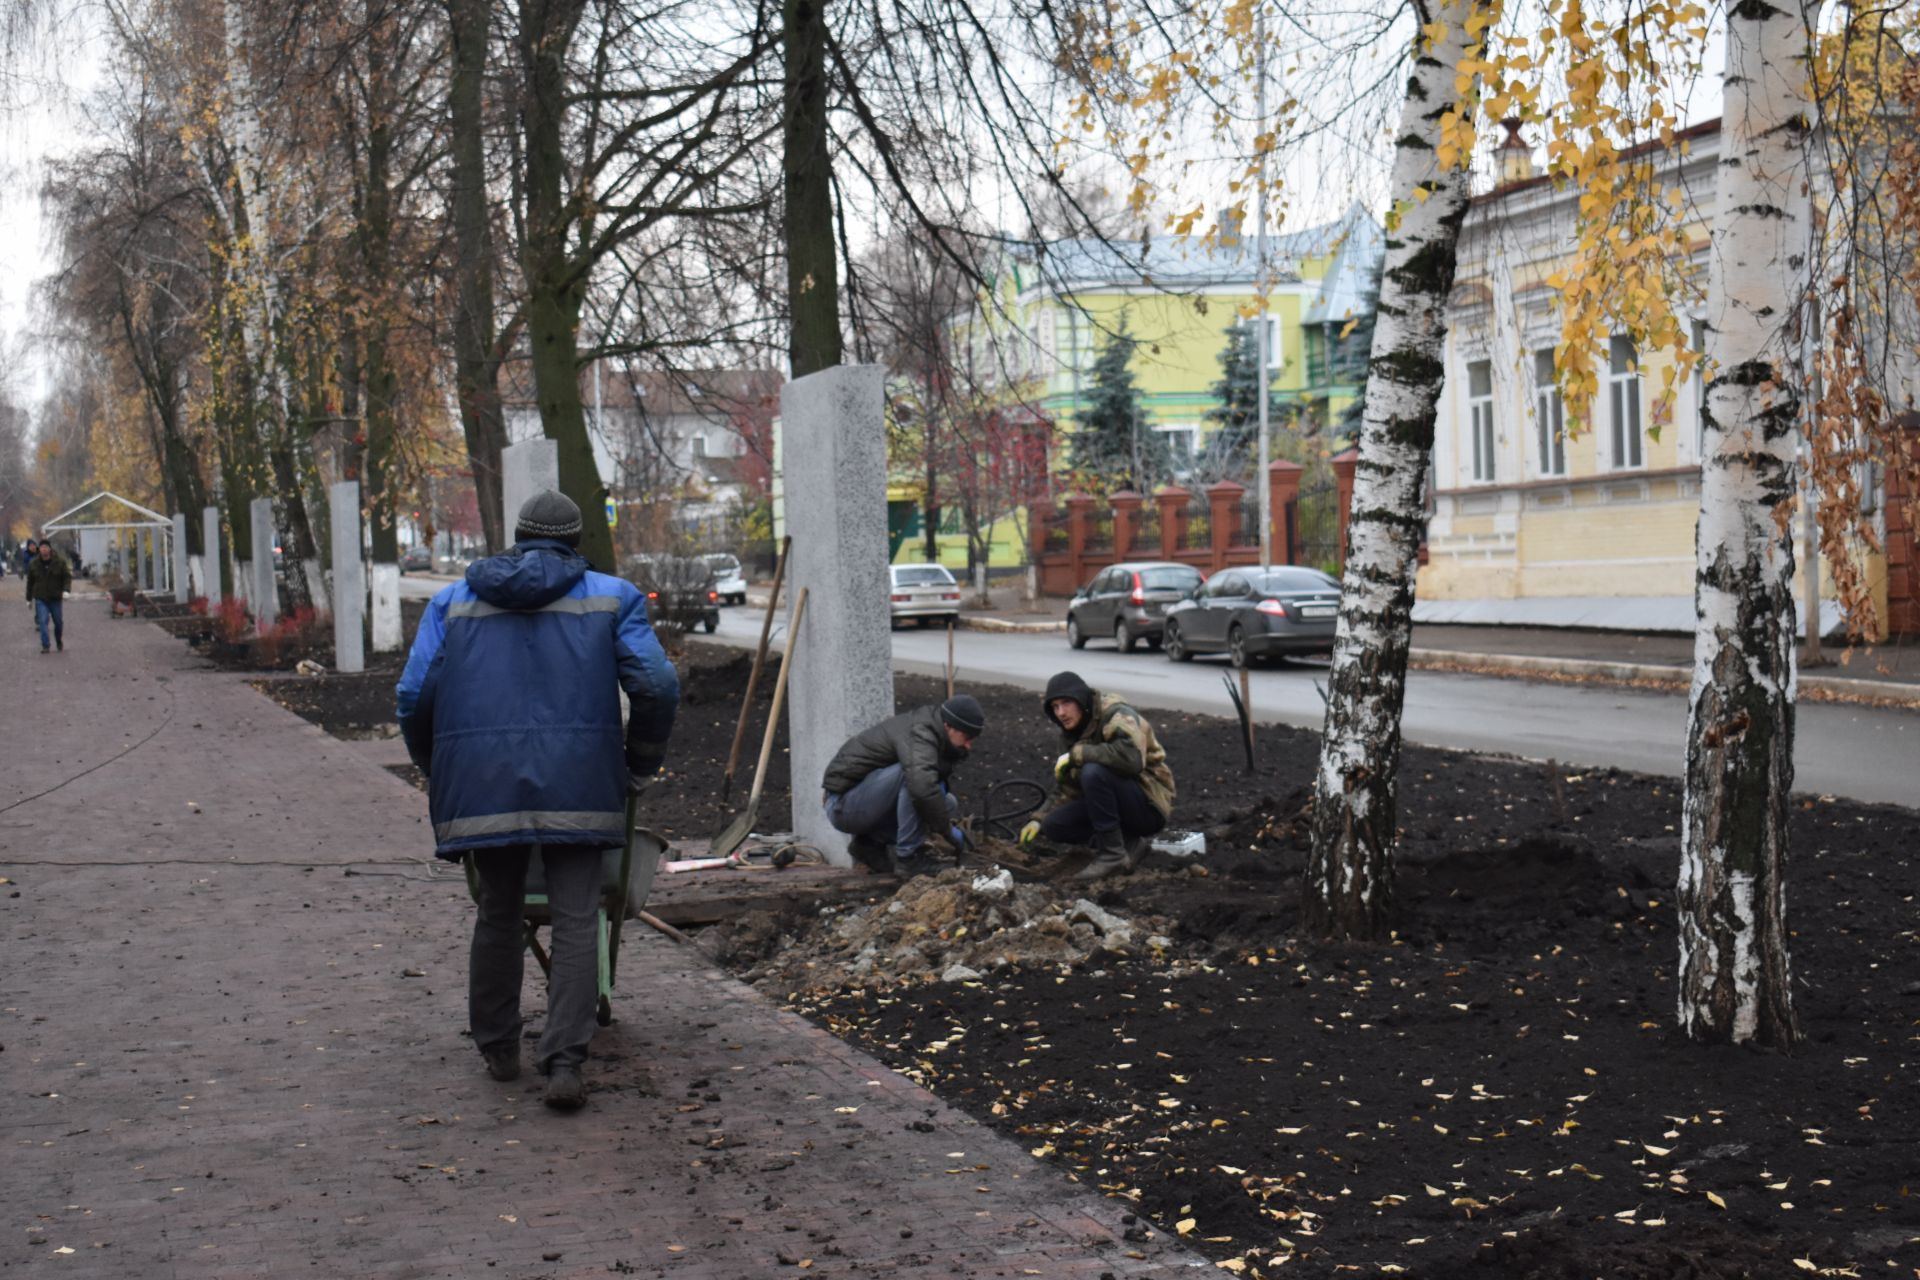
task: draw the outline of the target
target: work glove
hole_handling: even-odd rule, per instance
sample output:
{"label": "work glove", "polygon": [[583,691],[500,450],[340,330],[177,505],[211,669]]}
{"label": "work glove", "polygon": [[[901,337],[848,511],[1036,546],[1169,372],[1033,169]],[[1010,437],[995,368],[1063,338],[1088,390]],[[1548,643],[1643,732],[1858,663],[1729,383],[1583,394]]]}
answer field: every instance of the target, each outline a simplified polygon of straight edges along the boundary
{"label": "work glove", "polygon": [[1038,839],[1041,829],[1041,823],[1036,819],[1025,824],[1020,830],[1018,840],[1020,845],[1025,846],[1030,845]]}
{"label": "work glove", "polygon": [[1056,761],[1054,768],[1054,773],[1057,783],[1064,782],[1074,767],[1071,751],[1060,755]]}
{"label": "work glove", "polygon": [[965,831],[957,825],[950,828],[948,837],[949,841],[956,849],[964,851],[968,842]]}

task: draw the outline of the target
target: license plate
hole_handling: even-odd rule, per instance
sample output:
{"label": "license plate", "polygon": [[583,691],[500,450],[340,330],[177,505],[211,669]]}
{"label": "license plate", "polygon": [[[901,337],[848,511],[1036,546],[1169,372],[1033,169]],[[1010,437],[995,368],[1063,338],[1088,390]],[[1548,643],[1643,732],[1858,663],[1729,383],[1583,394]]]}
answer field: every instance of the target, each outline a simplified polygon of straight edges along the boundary
{"label": "license plate", "polygon": [[1337,616],[1338,606],[1334,604],[1308,604],[1300,607],[1300,613],[1303,618],[1324,618]]}

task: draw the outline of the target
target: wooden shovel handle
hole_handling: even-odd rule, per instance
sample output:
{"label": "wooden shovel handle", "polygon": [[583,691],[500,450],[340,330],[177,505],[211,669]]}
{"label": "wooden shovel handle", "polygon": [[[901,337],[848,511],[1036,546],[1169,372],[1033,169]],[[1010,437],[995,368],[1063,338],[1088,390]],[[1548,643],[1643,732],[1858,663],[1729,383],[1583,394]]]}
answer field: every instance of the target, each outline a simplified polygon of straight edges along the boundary
{"label": "wooden shovel handle", "polygon": [[730,781],[737,768],[754,696],[768,650],[772,624],[780,596],[785,567],[791,544],[791,535],[783,538],[777,559],[769,600],[763,621],[763,626],[732,742],[724,777]]}
{"label": "wooden shovel handle", "polygon": [[766,730],[764,734],[749,802],[749,808],[756,808],[762,795],[776,731],[779,724],[791,667],[791,660],[804,617],[809,591],[803,586],[796,597],[794,614],[788,629],[783,652],[781,669],[779,674]]}

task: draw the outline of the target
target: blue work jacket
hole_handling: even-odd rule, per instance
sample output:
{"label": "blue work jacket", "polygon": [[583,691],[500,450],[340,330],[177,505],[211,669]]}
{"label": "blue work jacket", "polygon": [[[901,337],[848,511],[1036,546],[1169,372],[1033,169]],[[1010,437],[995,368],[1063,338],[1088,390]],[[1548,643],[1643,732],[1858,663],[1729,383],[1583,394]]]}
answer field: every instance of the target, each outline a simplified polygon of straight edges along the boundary
{"label": "blue work jacket", "polygon": [[[619,845],[623,839],[627,774],[651,775],[663,759],[679,698],[679,680],[648,620],[645,598],[630,582],[590,570],[587,561],[561,542],[527,539],[505,553],[471,564],[463,581],[439,591],[426,609],[396,692],[398,716],[412,761],[427,774],[437,855],[453,861],[469,850],[517,844]],[[630,723],[622,736],[620,689],[630,698]]]}

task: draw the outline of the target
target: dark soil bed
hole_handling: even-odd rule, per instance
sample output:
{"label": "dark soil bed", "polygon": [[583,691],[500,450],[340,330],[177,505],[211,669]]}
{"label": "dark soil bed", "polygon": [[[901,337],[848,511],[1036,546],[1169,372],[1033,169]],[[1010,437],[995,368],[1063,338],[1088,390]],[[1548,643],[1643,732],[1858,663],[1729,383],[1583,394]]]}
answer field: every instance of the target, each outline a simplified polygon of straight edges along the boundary
{"label": "dark soil bed", "polygon": [[[826,979],[805,989],[770,976],[750,947],[725,949],[769,991],[1093,1186],[1136,1205],[1142,1231],[1177,1233],[1228,1270],[1247,1275],[1575,1278],[1920,1275],[1920,1101],[1920,920],[1913,900],[1920,812],[1803,797],[1795,801],[1790,899],[1797,1006],[1807,1040],[1794,1055],[1691,1045],[1673,1032],[1678,782],[1407,748],[1401,772],[1400,932],[1390,946],[1323,946],[1296,937],[1303,808],[1317,744],[1312,733],[1263,728],[1258,772],[1246,775],[1233,727],[1209,717],[1153,714],[1180,784],[1175,825],[1208,833],[1203,875],[1156,853],[1139,874],[1087,894],[1115,915],[1165,920],[1172,946],[1057,966],[1012,966],[975,979],[857,986]],[[718,793],[748,659],[735,651],[695,643],[683,660],[685,694],[668,774],[647,798],[647,822],[670,835],[705,836],[743,803],[756,742],[751,735],[730,805]],[[978,687],[989,729],[956,779],[965,812],[978,815],[993,781],[1042,777],[1058,747],[1031,693]],[[267,682],[270,695],[343,733],[391,697],[392,674]],[[774,947],[843,919],[838,908],[816,919],[796,912],[755,934]],[[784,749],[776,752],[762,812],[775,821],[788,810]],[[901,706],[938,697],[935,681],[898,678]]]}

